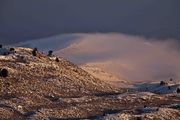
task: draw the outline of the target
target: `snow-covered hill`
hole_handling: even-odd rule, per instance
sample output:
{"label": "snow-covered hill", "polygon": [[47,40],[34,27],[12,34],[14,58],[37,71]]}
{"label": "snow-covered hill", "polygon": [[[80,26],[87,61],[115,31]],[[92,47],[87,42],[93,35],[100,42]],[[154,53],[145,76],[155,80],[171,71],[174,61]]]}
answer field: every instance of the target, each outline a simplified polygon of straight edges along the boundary
{"label": "snow-covered hill", "polygon": [[166,82],[165,84],[161,84],[159,81],[159,83],[155,82],[150,83],[146,83],[135,85],[135,89],[139,91],[144,91],[156,93],[161,94],[168,94],[177,93],[177,89],[179,88],[180,90],[180,84],[178,81],[174,83],[170,83]]}
{"label": "snow-covered hill", "polygon": [[[137,117],[144,118],[145,114],[155,115],[156,119],[161,118],[162,115],[167,117],[161,120],[167,120],[180,117],[178,105],[180,104],[180,97],[178,93],[173,94],[163,95],[147,92],[131,91],[128,89],[120,89],[106,83],[96,78],[87,72],[80,68],[74,64],[68,61],[63,58],[54,56],[48,56],[41,53],[41,51],[34,53],[32,49],[28,48],[15,48],[15,52],[10,53],[5,55],[0,55],[0,73],[2,76],[2,68],[8,71],[7,77],[0,77],[0,119],[5,120],[10,120],[14,119],[19,120],[56,120],[61,119],[66,120],[73,119],[103,119],[107,117],[110,118],[117,115],[119,116],[118,119],[123,119],[125,116],[131,116],[126,119],[129,120]],[[162,112],[162,108],[166,110],[166,112]],[[95,70],[100,70],[95,68]],[[6,50],[8,51],[8,47]]]}
{"label": "snow-covered hill", "polygon": [[115,86],[123,88],[121,87],[127,87],[131,85],[130,82],[129,82],[121,77],[121,76],[114,75],[113,73],[110,73],[110,71],[108,71],[104,68],[103,67],[96,64],[90,63],[86,64],[85,64],[81,66],[80,67],[95,77],[99,79]]}

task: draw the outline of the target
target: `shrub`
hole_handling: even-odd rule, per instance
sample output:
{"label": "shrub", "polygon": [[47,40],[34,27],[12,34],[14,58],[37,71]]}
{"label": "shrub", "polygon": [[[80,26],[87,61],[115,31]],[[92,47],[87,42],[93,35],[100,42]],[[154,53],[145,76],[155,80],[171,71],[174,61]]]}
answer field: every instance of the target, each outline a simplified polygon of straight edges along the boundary
{"label": "shrub", "polygon": [[177,90],[177,93],[180,93],[180,88],[177,88],[176,92]]}
{"label": "shrub", "polygon": [[51,49],[49,52],[48,50],[48,56],[52,56],[53,52]]}
{"label": "shrub", "polygon": [[14,52],[16,50],[13,48],[8,49],[12,52]]}
{"label": "shrub", "polygon": [[38,52],[37,48],[34,48],[32,52],[33,57],[34,56],[37,56],[37,52]]}
{"label": "shrub", "polygon": [[59,58],[56,57],[55,61],[58,62],[59,62]]}
{"label": "shrub", "polygon": [[5,78],[8,77],[8,73],[9,74],[7,69],[1,69],[0,72],[0,76]]}
{"label": "shrub", "polygon": [[166,85],[166,84],[163,80],[162,82],[161,80],[160,85]]}
{"label": "shrub", "polygon": [[14,48],[10,48],[9,50],[11,54],[17,53],[16,52]]}
{"label": "shrub", "polygon": [[134,120],[142,120],[142,118],[140,117],[136,117],[136,119]]}

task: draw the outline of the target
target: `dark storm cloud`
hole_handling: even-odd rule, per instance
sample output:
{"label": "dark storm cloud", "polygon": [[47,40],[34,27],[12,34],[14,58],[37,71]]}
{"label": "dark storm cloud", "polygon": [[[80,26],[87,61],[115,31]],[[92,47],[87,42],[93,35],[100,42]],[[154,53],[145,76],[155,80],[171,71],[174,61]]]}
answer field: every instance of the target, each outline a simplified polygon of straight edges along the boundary
{"label": "dark storm cloud", "polygon": [[171,38],[180,39],[180,13],[180,1],[178,0],[113,0],[0,0],[0,42],[5,43],[16,42],[25,40],[34,39],[45,37],[57,34],[67,33],[102,32],[117,32],[129,34],[141,35],[146,37],[165,38]]}

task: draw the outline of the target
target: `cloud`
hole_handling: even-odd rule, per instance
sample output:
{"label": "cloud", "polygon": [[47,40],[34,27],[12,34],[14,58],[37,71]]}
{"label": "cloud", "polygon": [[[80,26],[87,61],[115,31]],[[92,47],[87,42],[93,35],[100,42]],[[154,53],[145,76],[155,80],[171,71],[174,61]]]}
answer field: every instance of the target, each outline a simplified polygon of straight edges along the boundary
{"label": "cloud", "polygon": [[56,51],[57,50],[62,49],[66,47],[75,41],[82,38],[80,37],[83,37],[83,34],[61,34],[63,35],[59,35],[43,38],[39,39],[31,40],[25,42],[21,42],[13,45],[15,46],[19,46],[32,48],[37,47],[38,49],[43,51],[46,52],[50,50]]}
{"label": "cloud", "polygon": [[123,77],[131,81],[151,81],[168,79],[171,77],[178,79],[180,78],[180,54],[179,50],[176,45],[176,40],[171,39],[163,40],[147,39],[143,37],[112,33],[105,34],[85,34],[81,37],[65,48],[60,50],[55,53],[59,55],[63,56],[71,60],[81,64],[86,63],[90,63],[105,69],[110,72]]}

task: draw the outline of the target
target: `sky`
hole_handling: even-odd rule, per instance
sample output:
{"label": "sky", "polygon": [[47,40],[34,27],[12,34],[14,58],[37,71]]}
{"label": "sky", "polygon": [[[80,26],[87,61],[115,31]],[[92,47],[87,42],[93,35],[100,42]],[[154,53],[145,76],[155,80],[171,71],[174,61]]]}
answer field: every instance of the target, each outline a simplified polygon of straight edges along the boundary
{"label": "sky", "polygon": [[0,44],[14,44],[18,46],[32,47],[37,47],[43,51],[54,50],[56,55],[58,55],[78,64],[78,65],[85,64],[92,64],[131,81],[148,81],[169,79],[171,77],[176,79],[180,79],[179,73],[180,69],[179,55],[180,51],[180,0],[0,0]]}
{"label": "sky", "polygon": [[173,38],[179,40],[180,38],[180,6],[180,0],[116,0],[0,0],[0,39],[1,43],[5,44],[16,43],[22,41],[44,38],[60,34],[69,33],[107,33],[111,32],[128,34],[154,38]]}

